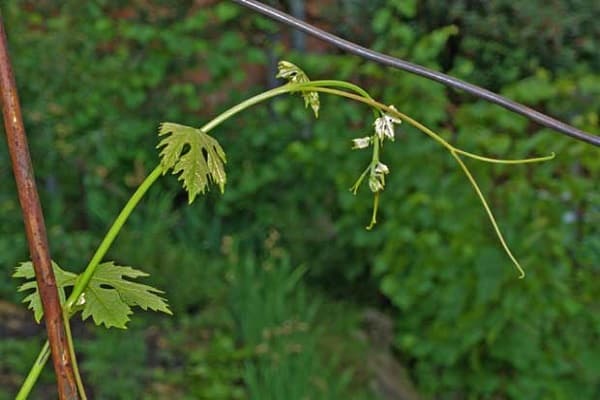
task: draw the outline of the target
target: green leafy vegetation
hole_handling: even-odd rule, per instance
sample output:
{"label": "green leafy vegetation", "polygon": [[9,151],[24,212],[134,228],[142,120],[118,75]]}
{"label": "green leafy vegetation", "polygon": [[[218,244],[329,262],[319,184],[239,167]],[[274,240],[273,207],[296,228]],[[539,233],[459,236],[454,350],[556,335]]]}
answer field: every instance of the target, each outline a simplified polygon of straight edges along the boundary
{"label": "green leafy vegetation", "polygon": [[320,398],[341,398],[348,395],[348,384],[352,376],[351,371],[343,371],[342,376],[330,379],[327,375],[337,373],[335,364],[329,364],[322,354],[318,344],[318,338],[323,331],[317,325],[316,314],[320,302],[310,298],[306,288],[299,283],[307,268],[292,268],[287,259],[282,257],[281,249],[273,248],[269,251],[274,255],[263,263],[259,264],[250,257],[245,257],[238,261],[239,266],[235,267],[231,276],[231,290],[229,298],[229,308],[234,321],[236,334],[250,351],[250,357],[244,364],[242,376],[247,386],[248,399],[278,399],[283,397],[291,399]]}
{"label": "green leafy vegetation", "polygon": [[[288,296],[282,318],[248,330],[259,332],[281,328],[286,320],[309,320],[311,329],[284,336],[273,347],[305,342],[309,354],[282,362],[295,393],[319,389],[298,387],[311,379],[293,372],[297,362],[320,367],[317,375],[331,384],[328,398],[373,398],[362,352],[349,357],[347,349],[360,347],[355,338],[357,323],[341,324],[367,305],[381,308],[394,317],[394,350],[423,394],[443,398],[505,398],[596,399],[600,382],[599,317],[600,216],[597,178],[600,165],[596,149],[556,135],[502,109],[447,90],[440,85],[311,45],[310,54],[288,53],[286,31],[225,1],[201,8],[186,2],[167,8],[153,2],[125,5],[112,2],[6,2],[2,6],[48,227],[53,258],[66,266],[82,264],[128,197],[157,163],[153,131],[164,120],[195,126],[273,83],[274,61],[284,56],[315,76],[350,80],[370,89],[369,93],[429,126],[454,146],[499,158],[525,158],[555,152],[558,156],[550,163],[515,166],[468,163],[528,276],[517,281],[476,197],[470,193],[456,161],[406,123],[396,127],[396,140],[385,145],[386,185],[375,230],[362,230],[361,217],[371,200],[348,191],[361,166],[368,165],[371,153],[349,151],[352,139],[371,134],[373,120],[362,105],[323,95],[318,123],[297,106],[298,99],[281,97],[228,121],[211,133],[228,152],[227,190],[221,198],[212,193],[189,207],[176,179],[159,179],[108,254],[118,264],[140,265],[152,275],[149,284],[166,289],[175,315],[170,321],[142,313],[131,321],[128,333],[82,329],[82,373],[95,398],[119,398],[122,389],[145,398],[247,398],[251,390],[267,399],[282,387],[265,384],[277,373],[271,358],[255,354],[256,341],[241,335],[231,287],[253,286],[265,296],[276,289],[266,287],[264,239],[274,230],[288,260],[282,263],[298,284]],[[483,85],[594,133],[599,130],[600,84],[596,43],[598,10],[593,2],[533,2],[525,4],[496,0],[471,6],[460,0],[447,7],[437,2],[400,1],[324,3],[310,12],[309,20],[328,21],[331,29],[365,45],[433,67]],[[6,271],[28,256],[4,140],[0,140],[0,263]],[[33,359],[39,340],[6,332],[0,324],[0,397],[12,398]],[[21,299],[7,273],[0,281],[0,298],[18,305]],[[228,238],[234,238],[244,256],[224,263]],[[292,294],[300,289],[323,301],[300,303]],[[251,282],[234,281],[241,273],[232,267],[249,268]],[[31,397],[44,399],[51,377]],[[320,315],[333,299],[340,304],[332,314]],[[339,364],[321,360],[343,354]],[[300,278],[293,274],[299,264],[306,269]],[[273,303],[257,295],[256,304]],[[122,375],[113,365],[124,365]]]}

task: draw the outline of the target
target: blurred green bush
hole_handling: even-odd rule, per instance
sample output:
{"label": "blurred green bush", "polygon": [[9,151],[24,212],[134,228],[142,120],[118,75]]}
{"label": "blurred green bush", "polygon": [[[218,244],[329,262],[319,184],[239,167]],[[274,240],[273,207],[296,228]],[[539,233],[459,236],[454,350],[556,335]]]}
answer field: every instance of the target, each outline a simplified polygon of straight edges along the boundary
{"label": "blurred green bush", "polygon": [[[413,129],[401,127],[397,142],[384,148],[384,157],[391,170],[376,229],[366,232],[371,200],[366,190],[355,197],[348,191],[366,161],[364,154],[350,151],[350,140],[372,129],[369,110],[336,98],[323,98],[320,119],[314,122],[298,97],[280,98],[236,118],[214,131],[228,155],[229,184],[223,197],[210,193],[203,203],[188,207],[175,179],[165,178],[135,214],[110,256],[147,269],[166,291],[177,312],[190,315],[204,308],[222,287],[217,282],[223,237],[234,236],[245,252],[260,254],[269,232],[276,231],[292,265],[306,264],[309,281],[331,294],[366,303],[384,300],[397,317],[396,346],[421,390],[435,398],[594,399],[600,391],[600,307],[597,294],[600,289],[600,159],[596,148],[562,137],[499,108],[447,90],[437,84],[335,52],[304,54],[287,49],[288,32],[225,1],[202,7],[189,0],[162,6],[158,3],[9,1],[2,6],[54,257],[63,265],[82,265],[129,194],[156,162],[157,123],[168,120],[198,126],[216,113],[273,83],[273,61],[283,57],[299,64],[311,77],[349,79],[364,86],[376,97],[419,120],[467,150],[510,159],[556,152],[558,157],[549,163],[521,166],[487,165],[469,161],[528,276],[519,282],[465,177],[447,153]],[[372,47],[484,85],[594,133],[599,131],[600,89],[599,58],[593,47],[600,10],[595,2],[563,0],[522,4],[503,0],[485,2],[457,1],[446,7],[435,1],[380,0],[369,4],[369,13],[361,12],[360,2],[340,1],[321,7],[322,16],[333,24],[345,17],[340,31]],[[0,297],[19,301],[8,269],[27,255],[5,142],[0,140],[0,262],[7,272],[0,282]],[[243,372],[247,383],[262,380],[269,367]],[[91,344],[86,350],[93,360],[96,350]]]}

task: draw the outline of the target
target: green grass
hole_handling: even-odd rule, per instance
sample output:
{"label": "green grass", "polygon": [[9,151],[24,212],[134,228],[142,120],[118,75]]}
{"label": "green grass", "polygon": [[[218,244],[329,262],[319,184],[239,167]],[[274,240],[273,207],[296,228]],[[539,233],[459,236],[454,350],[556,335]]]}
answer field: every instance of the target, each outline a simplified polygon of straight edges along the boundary
{"label": "green grass", "polygon": [[[128,331],[116,329],[88,329],[76,323],[76,346],[88,392],[97,399],[165,398],[221,400],[318,399],[368,399],[368,372],[364,367],[365,346],[359,334],[360,307],[334,301],[306,284],[304,277],[308,268],[292,266],[285,250],[273,240],[267,240],[261,254],[239,250],[232,237],[225,239],[221,254],[213,254],[172,240],[153,241],[177,222],[171,219],[150,225],[141,221],[157,221],[154,214],[166,213],[170,201],[164,200],[151,209],[141,209],[142,218],[124,231],[112,253],[115,258],[127,260],[151,273],[148,281],[164,290],[173,307],[174,317],[169,317],[141,312],[133,315]],[[8,382],[0,391],[0,399],[10,398],[25,374],[38,348],[39,339],[7,338],[0,343],[2,379]]]}

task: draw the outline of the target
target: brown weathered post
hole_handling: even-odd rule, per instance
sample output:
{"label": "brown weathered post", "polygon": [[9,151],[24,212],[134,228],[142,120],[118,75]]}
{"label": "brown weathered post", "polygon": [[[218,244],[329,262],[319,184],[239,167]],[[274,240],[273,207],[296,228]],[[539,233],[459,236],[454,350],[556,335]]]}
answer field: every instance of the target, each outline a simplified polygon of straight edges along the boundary
{"label": "brown weathered post", "polygon": [[34,178],[33,170],[20,108],[16,85],[12,71],[7,45],[7,41],[2,17],[0,14],[0,94],[4,123],[13,170],[17,186],[19,200],[22,208],[25,228],[31,257],[33,264],[42,305],[44,312],[44,316],[58,387],[59,400],[70,400],[79,399],[70,356],[68,348],[62,316],[62,311],[51,263],[44,220]]}

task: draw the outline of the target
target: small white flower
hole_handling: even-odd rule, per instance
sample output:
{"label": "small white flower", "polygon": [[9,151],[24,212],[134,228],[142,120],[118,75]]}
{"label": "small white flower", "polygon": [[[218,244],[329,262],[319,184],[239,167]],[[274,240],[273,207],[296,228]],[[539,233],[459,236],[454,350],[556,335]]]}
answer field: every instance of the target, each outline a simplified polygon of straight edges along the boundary
{"label": "small white flower", "polygon": [[371,175],[369,179],[369,186],[370,190],[374,193],[376,193],[383,190],[384,188],[384,183],[380,178],[380,177],[375,175]]}
{"label": "small white flower", "polygon": [[383,190],[385,186],[385,175],[389,173],[389,168],[384,164],[378,161],[375,166],[371,168],[371,172],[369,178],[369,187],[371,191],[375,193]]}
{"label": "small white flower", "polygon": [[362,149],[366,148],[370,145],[371,141],[371,137],[363,137],[361,138],[356,138],[352,140],[352,145],[353,143],[352,149]]}
{"label": "small white flower", "polygon": [[389,124],[385,118],[386,117],[378,117],[374,123],[375,131],[379,139],[383,141],[386,137],[390,137],[392,141],[394,136],[393,125]]}
{"label": "small white flower", "polygon": [[[378,136],[382,141],[386,138],[392,141],[395,139],[394,124],[399,124],[403,121],[395,117],[388,114],[383,113],[381,117],[377,118],[374,123],[375,131]],[[396,111],[395,107],[390,104],[389,108]]]}
{"label": "small white flower", "polygon": [[376,174],[389,174],[389,168],[384,164],[380,162],[378,162],[374,168],[375,175]]}

